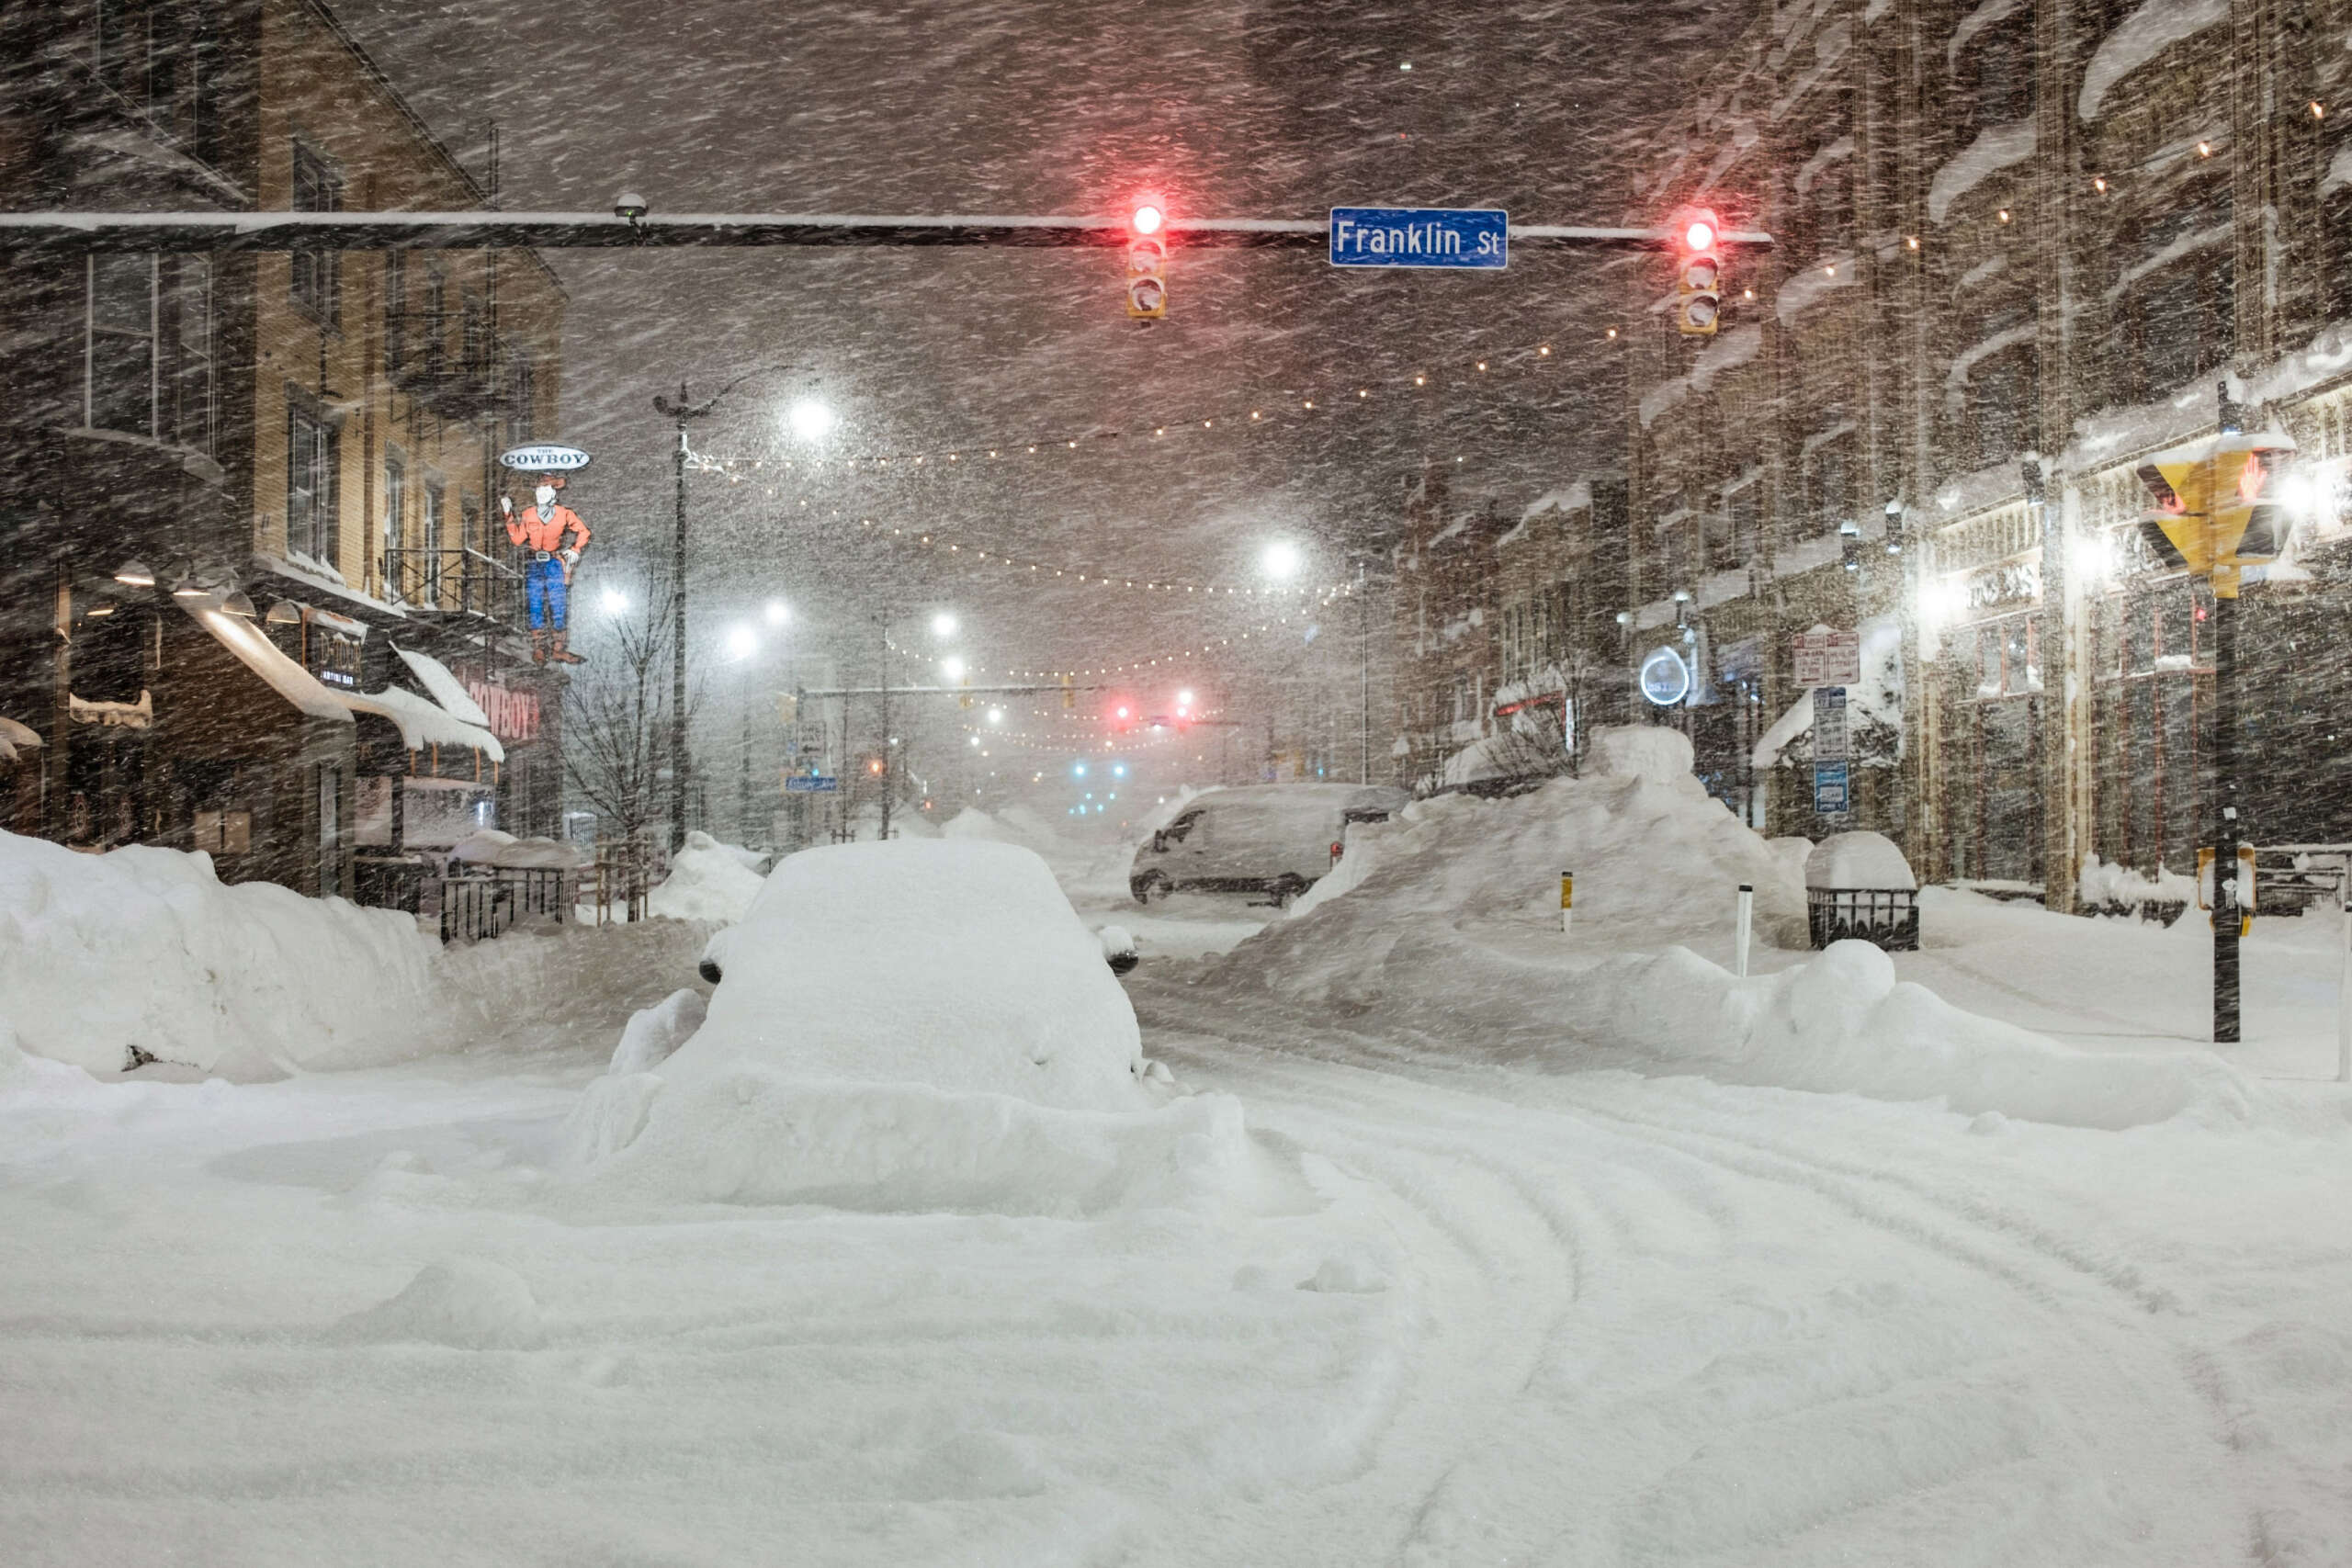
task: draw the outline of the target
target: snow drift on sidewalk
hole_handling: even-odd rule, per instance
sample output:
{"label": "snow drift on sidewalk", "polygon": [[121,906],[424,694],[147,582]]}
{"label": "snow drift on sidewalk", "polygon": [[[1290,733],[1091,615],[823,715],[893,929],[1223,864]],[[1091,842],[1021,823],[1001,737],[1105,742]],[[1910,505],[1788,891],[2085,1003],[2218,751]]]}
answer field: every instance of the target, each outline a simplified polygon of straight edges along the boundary
{"label": "snow drift on sidewalk", "polygon": [[157,1061],[148,1076],[167,1076],[174,1066],[238,1078],[273,1077],[299,1068],[347,1067],[411,1057],[540,1027],[605,1019],[690,978],[702,929],[669,921],[543,933],[518,931],[469,947],[445,949],[407,914],[305,897],[272,884],[221,885],[208,855],[139,846],[95,856],[0,832],[0,1034],[36,1055],[108,1075],[127,1067],[133,1046]]}
{"label": "snow drift on sidewalk", "polygon": [[1146,1078],[1136,1019],[1094,934],[1077,918],[1043,861],[1028,850],[962,832],[955,838],[821,847],[786,860],[742,922],[723,935],[724,977],[700,1027],[660,1060],[645,1045],[652,1035],[673,1036],[685,1020],[658,1010],[634,1019],[609,1076],[591,1085],[568,1130],[573,1158],[591,1166],[590,1185],[669,1200],[824,1203],[860,1208],[1068,1213],[1166,1200],[1221,1180],[1248,1163],[1238,1107],[1214,1097],[1165,1105]]}
{"label": "snow drift on sidewalk", "polygon": [[692,830],[673,860],[670,875],[649,892],[648,909],[654,916],[726,924],[741,919],[765,880],[753,866],[759,857],[741,848],[721,843],[706,832]]}
{"label": "snow drift on sidewalk", "polygon": [[308,897],[272,884],[221,885],[206,855],[138,846],[88,856],[40,840],[0,833],[0,1010],[27,1050],[102,1073],[123,1069],[133,1047],[162,1061],[235,1074],[268,1076],[320,1051],[375,1044],[380,1036],[415,1034],[421,1008],[438,1011],[434,967],[439,946],[408,915]]}
{"label": "snow drift on sidewalk", "polygon": [[[2093,1127],[2132,1126],[2188,1113],[2234,1121],[2247,1116],[2254,1091],[2211,1054],[2090,1055],[1951,1006],[1920,986],[1896,983],[1892,961],[1872,947],[1845,943],[1793,970],[1745,982],[1687,949],[1695,941],[1726,953],[1737,884],[1755,887],[1758,942],[1804,948],[1804,883],[1796,857],[1742,826],[1688,775],[1689,745],[1678,733],[1657,728],[1603,732],[1591,774],[1497,803],[1446,796],[1415,804],[1396,821],[1352,831],[1340,867],[1301,901],[1298,912],[1240,946],[1208,972],[1211,986],[1265,989],[1293,1004],[1363,1010],[1445,1051],[1566,1066],[1697,1073],[1725,1081],[1951,1104],[1954,1109]],[[1558,931],[1557,875],[1576,873],[1575,934]]]}

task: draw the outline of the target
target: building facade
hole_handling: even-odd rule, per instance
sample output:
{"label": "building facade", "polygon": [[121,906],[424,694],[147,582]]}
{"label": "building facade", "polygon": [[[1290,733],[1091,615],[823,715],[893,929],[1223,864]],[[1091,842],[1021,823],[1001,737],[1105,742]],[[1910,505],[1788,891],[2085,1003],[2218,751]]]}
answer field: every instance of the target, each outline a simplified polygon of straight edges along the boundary
{"label": "building facade", "polygon": [[[0,712],[40,737],[0,771],[5,825],[94,850],[140,841],[209,852],[224,880],[271,879],[307,892],[369,895],[401,880],[384,866],[489,825],[528,835],[559,831],[561,680],[529,664],[512,548],[493,522],[503,446],[554,433],[562,290],[535,254],[16,254],[6,263],[0,424]],[[50,0],[0,17],[6,72],[0,161],[28,208],[115,210],[481,209],[491,197],[421,121],[371,59],[317,0],[227,0],[204,6]]]}

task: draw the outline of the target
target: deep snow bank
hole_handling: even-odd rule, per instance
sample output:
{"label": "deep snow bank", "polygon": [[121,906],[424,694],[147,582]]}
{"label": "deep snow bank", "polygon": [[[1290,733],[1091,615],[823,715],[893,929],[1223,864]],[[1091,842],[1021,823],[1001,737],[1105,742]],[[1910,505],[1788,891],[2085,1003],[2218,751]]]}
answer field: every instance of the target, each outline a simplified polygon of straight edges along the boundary
{"label": "deep snow bank", "polygon": [[1995,1111],[2026,1120],[2112,1130],[2191,1114],[2216,1121],[2245,1121],[2253,1112],[2249,1087],[2219,1058],[2206,1053],[2088,1054],[1951,1006],[1922,986],[1898,981],[1888,955],[1865,942],[1843,942],[1803,966],[1744,981],[1682,948],[1610,960],[1583,973],[1557,1021],[1577,1043],[1556,1053],[1592,1066],[1622,1054],[1634,1066],[1685,1069],[1716,1079],[1906,1101],[1939,1100],[1962,1113]]}
{"label": "deep snow bank", "polygon": [[859,1209],[1080,1214],[1229,1190],[1252,1164],[1238,1105],[1222,1096],[1166,1100],[1165,1069],[1147,1070],[1132,1009],[1105,964],[1102,941],[1081,923],[1036,854],[977,832],[968,821],[944,839],[824,847],[786,860],[744,919],[716,943],[725,976],[698,1029],[691,992],[633,1018],[607,1076],[590,1084],[567,1129],[568,1152],[586,1191],[662,1201],[816,1202]]}
{"label": "deep snow bank", "polygon": [[604,1021],[691,977],[703,930],[669,921],[508,934],[495,941],[445,950],[405,914],[305,897],[271,884],[221,885],[207,855],[137,846],[94,856],[0,832],[0,1043],[13,1037],[26,1052],[107,1074],[125,1068],[133,1047],[159,1062],[233,1077],[269,1077],[300,1068],[350,1067],[459,1047],[526,1031]]}
{"label": "deep snow bank", "polygon": [[[1689,745],[1671,730],[1606,732],[1594,750],[1600,772],[1498,803],[1447,796],[1417,803],[1390,823],[1354,829],[1339,869],[1302,900],[1298,912],[1239,946],[1209,971],[1206,983],[1246,994],[1261,987],[1295,1003],[1365,1010],[1444,1050],[1557,1066],[1697,1073],[1725,1081],[1951,1104],[1953,1109],[2093,1127],[2126,1127],[2190,1114],[2236,1121],[2248,1115],[2256,1092],[2211,1054],[2092,1055],[1954,1008],[1918,985],[1897,984],[1892,960],[1869,946],[1844,943],[1791,971],[1743,981],[1680,944],[1701,940],[1726,952],[1737,884],[1756,887],[1758,940],[1804,946],[1803,860],[1742,826],[1688,775]],[[1557,875],[1576,874],[1575,932],[1558,932]]]}
{"label": "deep snow bank", "polygon": [[1504,940],[1557,935],[1559,874],[1574,873],[1578,950],[1661,946],[1729,925],[1738,884],[1754,886],[1759,938],[1795,946],[1804,942],[1804,891],[1785,857],[1738,821],[1690,774],[1690,742],[1674,730],[1634,728],[1601,732],[1587,777],[1554,781],[1527,795],[1497,802],[1453,795],[1415,802],[1389,822],[1351,827],[1340,864],[1300,900],[1290,919],[1276,922],[1226,957],[1218,974],[1248,978],[1299,999],[1374,1004],[1394,988],[1387,962],[1399,942],[1411,946],[1442,931]]}
{"label": "deep snow bank", "polygon": [[206,855],[139,846],[88,856],[46,842],[0,832],[0,1011],[28,1051],[104,1073],[123,1069],[134,1048],[161,1060],[233,1074],[268,1076],[322,1052],[383,1045],[395,1034],[411,1035],[443,1007],[434,971],[439,946],[408,915],[304,897],[272,884],[221,885]]}

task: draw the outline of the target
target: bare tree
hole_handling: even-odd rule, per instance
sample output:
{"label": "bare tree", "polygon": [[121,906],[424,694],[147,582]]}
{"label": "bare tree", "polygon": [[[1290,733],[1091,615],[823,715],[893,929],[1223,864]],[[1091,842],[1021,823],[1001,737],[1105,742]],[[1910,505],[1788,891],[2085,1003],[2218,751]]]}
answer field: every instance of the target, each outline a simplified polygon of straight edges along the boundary
{"label": "bare tree", "polygon": [[[659,776],[668,761],[667,742],[671,701],[669,666],[673,587],[650,593],[639,617],[616,623],[608,651],[574,671],[567,695],[563,739],[564,764],[570,784],[617,833],[604,835],[637,841],[667,798]],[[687,716],[690,721],[699,697],[690,694]]]}

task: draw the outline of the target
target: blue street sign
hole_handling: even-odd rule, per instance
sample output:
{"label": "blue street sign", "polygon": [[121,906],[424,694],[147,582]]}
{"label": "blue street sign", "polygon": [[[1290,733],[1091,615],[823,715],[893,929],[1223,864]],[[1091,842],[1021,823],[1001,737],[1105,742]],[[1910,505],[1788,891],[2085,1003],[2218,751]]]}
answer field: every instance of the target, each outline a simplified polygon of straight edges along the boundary
{"label": "blue street sign", "polygon": [[1329,215],[1329,260],[1335,266],[1502,269],[1508,263],[1508,216],[1504,210],[1376,208],[1333,208]]}
{"label": "blue street sign", "polygon": [[1849,787],[1849,763],[1844,761],[1815,762],[1815,810],[1817,815],[1827,817],[1844,816],[1850,808]]}
{"label": "blue street sign", "polygon": [[786,775],[785,782],[786,793],[839,793],[839,780],[837,776],[820,775]]}

